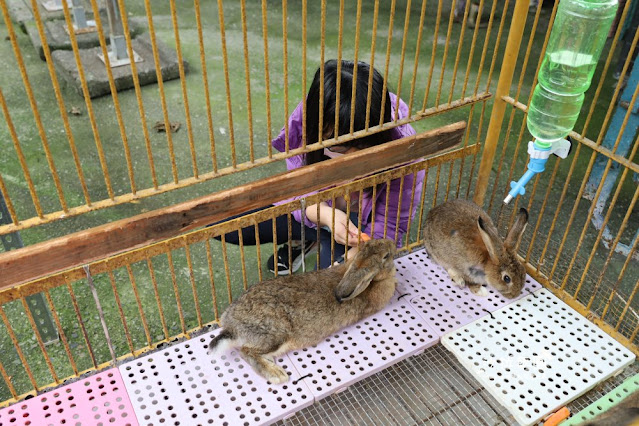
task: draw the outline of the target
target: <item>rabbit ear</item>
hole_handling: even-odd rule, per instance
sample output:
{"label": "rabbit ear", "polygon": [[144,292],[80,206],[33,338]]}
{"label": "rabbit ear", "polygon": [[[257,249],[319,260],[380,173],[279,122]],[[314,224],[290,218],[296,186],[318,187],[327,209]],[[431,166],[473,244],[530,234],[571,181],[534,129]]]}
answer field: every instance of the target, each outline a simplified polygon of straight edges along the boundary
{"label": "rabbit ear", "polygon": [[528,220],[528,213],[525,208],[521,208],[518,213],[517,217],[514,223],[509,231],[507,236],[504,242],[504,246],[509,250],[514,250],[518,245],[520,241],[527,224]]}
{"label": "rabbit ear", "polygon": [[360,251],[350,263],[343,277],[335,290],[335,296],[340,303],[354,298],[364,291],[379,271],[378,268],[370,269],[371,262],[366,262],[366,267],[362,268],[363,259],[361,259],[362,252]]}
{"label": "rabbit ear", "polygon": [[497,243],[498,237],[493,234],[487,227],[483,219],[479,217],[477,222],[479,233],[493,263],[499,264],[499,260],[501,252],[500,247],[501,243]]}

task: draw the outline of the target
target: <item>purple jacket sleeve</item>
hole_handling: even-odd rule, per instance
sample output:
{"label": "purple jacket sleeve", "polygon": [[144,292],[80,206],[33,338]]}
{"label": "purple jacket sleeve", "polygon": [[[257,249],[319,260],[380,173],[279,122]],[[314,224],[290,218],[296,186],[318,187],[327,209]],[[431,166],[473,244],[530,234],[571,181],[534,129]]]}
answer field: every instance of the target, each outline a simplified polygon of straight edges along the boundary
{"label": "purple jacket sleeve", "polygon": [[[397,246],[402,247],[402,237],[406,232],[410,218],[413,216],[419,202],[424,176],[424,171],[421,171],[416,174],[406,175],[402,186],[401,177],[391,181],[389,187],[382,185],[379,189],[375,202],[374,233],[374,238],[383,238],[385,226],[386,228],[386,238],[391,239],[397,239]],[[412,135],[416,133],[412,126],[405,124],[394,129],[393,139],[398,139]],[[400,98],[399,105],[399,118],[405,118],[408,114],[408,107]],[[411,210],[411,195],[413,184],[415,178],[415,197]],[[387,216],[385,213],[386,201],[389,197],[389,206]],[[396,100],[396,96],[391,93],[391,101],[394,107]],[[400,186],[401,188],[401,205],[400,202]],[[399,224],[397,219],[399,215]]]}
{"label": "purple jacket sleeve", "polygon": [[[419,171],[418,173],[405,176],[403,186],[400,178],[391,181],[389,186],[383,185],[378,189],[379,193],[375,202],[374,238],[384,238],[384,229],[386,226],[386,238],[396,240],[398,249],[403,245],[402,238],[406,231],[411,217],[413,217],[420,202],[419,197],[420,197],[425,171]],[[413,184],[415,180],[415,195],[411,207],[411,195]],[[389,201],[388,214],[385,214],[386,201],[388,197]]]}
{"label": "purple jacket sleeve", "polygon": [[[294,149],[302,147],[303,106],[303,101],[301,101],[290,116],[288,121],[289,139],[289,149]],[[287,170],[292,170],[305,166],[305,154],[290,157],[286,159]],[[278,135],[271,143],[274,148],[281,152],[285,152],[286,146],[286,137],[285,128],[283,127]],[[309,193],[282,201],[274,204],[281,204],[307,197],[307,196],[318,192],[317,190]],[[302,217],[300,209],[292,212],[294,219],[298,222],[302,223]],[[314,228],[317,225],[306,218],[305,223],[308,227]]]}

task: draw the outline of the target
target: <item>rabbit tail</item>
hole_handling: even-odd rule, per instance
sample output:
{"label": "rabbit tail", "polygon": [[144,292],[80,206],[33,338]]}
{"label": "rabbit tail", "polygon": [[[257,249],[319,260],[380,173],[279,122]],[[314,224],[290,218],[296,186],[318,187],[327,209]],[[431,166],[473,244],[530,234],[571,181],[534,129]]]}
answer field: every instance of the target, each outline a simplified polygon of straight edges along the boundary
{"label": "rabbit tail", "polygon": [[223,330],[223,331],[213,338],[209,344],[208,347],[207,353],[215,357],[231,348],[236,346],[236,342],[233,333],[227,330]]}

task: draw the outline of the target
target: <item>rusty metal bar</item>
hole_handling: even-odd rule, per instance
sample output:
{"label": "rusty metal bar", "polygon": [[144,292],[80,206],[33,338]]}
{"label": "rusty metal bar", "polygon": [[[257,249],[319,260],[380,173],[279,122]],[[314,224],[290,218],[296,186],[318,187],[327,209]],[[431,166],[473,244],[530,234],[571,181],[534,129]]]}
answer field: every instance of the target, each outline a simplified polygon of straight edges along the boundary
{"label": "rusty metal bar", "polygon": [[529,0],[516,0],[515,6],[511,23],[498,83],[495,102],[492,111],[485,144],[475,189],[474,200],[478,205],[483,205],[485,195],[491,174],[491,170],[501,131],[501,127],[505,110],[507,104],[502,100],[502,96],[508,94],[511,84],[515,69],[516,61],[518,54],[525,27],[525,23],[529,4]]}
{"label": "rusty metal bar", "polygon": [[[356,93],[358,70],[358,57],[359,53],[360,33],[361,18],[362,0],[358,0],[357,5],[356,25],[355,34],[354,59],[353,60],[354,64],[352,85],[351,98],[350,134],[352,135],[354,132],[354,117],[356,105]],[[305,116],[304,121],[305,123]]]}
{"label": "rusty metal bar", "polygon": [[270,96],[269,58],[268,53],[268,36],[267,13],[267,0],[262,0],[261,4],[262,24],[263,41],[264,63],[265,91],[267,122],[268,145],[267,143],[268,155],[268,159],[272,158],[272,147],[270,142],[272,139],[271,107]]}
{"label": "rusty metal bar", "polygon": [[214,173],[218,171],[217,159],[215,145],[215,139],[213,126],[211,105],[206,61],[201,18],[201,13],[200,0],[194,0],[194,5],[198,37],[198,42],[202,75],[204,93],[206,108],[207,126],[211,150],[211,159]]}
{"label": "rusty metal bar", "polygon": [[284,121],[286,123],[284,127],[285,131],[285,150],[286,154],[290,151],[289,128],[288,124],[289,112],[288,77],[288,32],[287,0],[282,0],[282,26],[283,34],[282,38],[283,44],[283,75],[284,83],[283,81],[284,99],[284,110],[285,114]]}
{"label": "rusty metal bar", "polygon": [[73,308],[76,315],[80,329],[92,362],[93,368],[97,368],[98,364],[97,364],[94,352],[90,342],[86,328],[83,320],[82,319],[77,299],[73,290],[71,282],[66,279],[66,286],[70,296],[72,303]]}
{"label": "rusty metal bar", "polygon": [[156,301],[161,322],[165,338],[165,339],[169,339],[169,334],[164,313],[157,281],[154,269],[152,263],[151,259],[147,258],[146,261],[150,276],[153,288]]}
{"label": "rusty metal bar", "polygon": [[112,270],[108,271],[109,278],[118,310],[125,334],[131,355],[135,350],[131,336],[123,309],[114,275]]}
{"label": "rusty metal bar", "polygon": [[[343,46],[343,26],[344,4],[344,0],[340,0],[339,26],[338,35],[338,52],[337,63],[336,78],[335,101],[335,114],[333,132],[333,138],[337,141],[339,138],[339,119],[340,105],[341,83],[342,50]],[[351,117],[353,113],[351,110]]]}
{"label": "rusty metal bar", "polygon": [[[159,52],[157,46],[152,14],[151,9],[150,0],[144,0],[145,11],[147,16],[147,21],[149,29],[149,34],[151,42],[156,74],[158,89],[160,96],[160,101],[162,109],[164,122],[166,130],[166,134],[173,178],[174,183],[179,182],[178,172],[176,163],[174,147],[171,129],[171,124],[169,119],[164,88],[163,79],[160,62]],[[134,58],[134,56],[130,56],[130,58]],[[124,16],[124,11],[121,12]]]}
{"label": "rusty metal bar", "polygon": [[147,346],[151,347],[152,341],[151,336],[146,317],[143,307],[139,292],[132,269],[130,264],[127,264],[126,267],[132,289],[133,291],[140,315],[142,321],[143,327],[147,341]]}
{"label": "rusty metal bar", "polygon": [[[42,40],[42,49],[49,74],[60,113],[65,131],[69,144],[76,169],[86,203],[90,205],[91,201],[88,189],[75,143],[75,139],[70,126],[66,108],[51,56],[50,49],[48,44],[44,27],[36,0],[31,0],[31,8],[40,40]],[[114,107],[116,107],[116,114],[118,111],[116,98],[114,98]],[[100,22],[99,17],[96,17],[96,24]],[[99,36],[104,37],[100,31]],[[132,186],[133,193],[135,187]]]}
{"label": "rusty metal bar", "polygon": [[231,101],[230,80],[229,75],[228,56],[226,43],[226,39],[224,15],[222,0],[217,0],[219,22],[220,26],[220,32],[223,60],[224,77],[226,94],[226,104],[228,116],[229,133],[232,162],[233,169],[235,169],[237,165],[237,160],[235,147],[234,132]]}
{"label": "rusty metal bar", "polygon": [[439,0],[438,4],[435,27],[433,38],[433,42],[431,54],[431,59],[429,68],[428,79],[425,91],[424,96],[423,102],[421,110],[424,111],[426,110],[428,98],[429,97],[432,80],[434,73],[434,68],[436,56],[437,47],[439,30],[442,12],[443,0]]}
{"label": "rusty metal bar", "polygon": [[50,358],[46,350],[44,341],[42,339],[39,332],[38,327],[35,321],[25,298],[21,298],[21,301],[28,320],[33,332],[34,332],[38,346],[45,360],[48,369],[54,381],[59,384],[60,381],[57,375],[53,366]]}
{"label": "rusty metal bar", "polygon": [[[185,117],[187,130],[188,141],[191,155],[191,159],[194,177],[198,178],[199,172],[197,162],[190,111],[189,100],[187,90],[185,72],[181,45],[179,33],[177,14],[175,4],[175,0],[169,0],[171,19],[173,30],[173,36],[175,43],[179,74],[182,93],[182,97],[184,104]],[[171,133],[170,128],[170,123],[166,123],[167,127],[167,135]],[[196,9],[194,13],[199,14],[199,9]],[[158,80],[160,80],[160,76],[158,76]]]}
{"label": "rusty metal bar", "polygon": [[186,335],[187,333],[184,316],[181,300],[181,297],[179,293],[179,289],[177,285],[177,281],[172,255],[170,250],[167,250],[166,255],[167,253],[168,264],[170,272],[171,280],[176,300],[176,306],[178,310],[181,328],[183,334]]}
{"label": "rusty metal bar", "polygon": [[422,4],[420,14],[420,19],[418,29],[418,35],[417,37],[415,54],[413,70],[413,75],[411,84],[411,88],[408,106],[408,116],[412,115],[412,111],[414,99],[416,79],[418,71],[418,68],[420,52],[422,36],[424,24],[424,20],[427,1],[426,0],[422,0]]}
{"label": "rusty metal bar", "polygon": [[[63,328],[56,310],[51,296],[49,290],[44,292],[48,306],[49,311],[51,312],[55,322],[59,335],[60,339],[62,342],[70,364],[73,371],[74,375],[78,375],[78,369]],[[1,368],[1,362],[0,364],[0,370]]]}
{"label": "rusty metal bar", "polygon": [[242,33],[243,37],[244,65],[247,105],[247,114],[249,137],[249,148],[250,162],[254,162],[255,158],[253,134],[253,119],[252,114],[251,93],[250,74],[249,57],[247,33],[246,12],[246,0],[241,0],[240,4],[241,6]]}
{"label": "rusty metal bar", "polygon": [[45,156],[50,170],[62,209],[66,212],[68,208],[59,177],[50,149],[48,138],[44,129],[41,117],[35,98],[33,90],[26,69],[20,48],[18,43],[13,24],[10,17],[6,2],[2,0],[0,7],[7,30],[8,35],[21,76],[27,96],[34,118],[39,135],[45,152]]}
{"label": "rusty metal bar", "polygon": [[402,42],[400,62],[399,77],[396,92],[397,95],[396,100],[395,109],[396,113],[395,116],[394,121],[399,121],[399,105],[401,94],[401,90],[404,68],[405,55],[409,22],[410,21],[411,5],[411,0],[408,0],[406,7],[404,27]]}
{"label": "rusty metal bar", "polygon": [[230,272],[228,262],[228,258],[225,237],[225,235],[222,235],[221,240],[224,265],[226,280],[227,284],[228,300],[229,304],[233,302],[233,298],[231,284]]}
{"label": "rusty metal bar", "polygon": [[[211,286],[212,299],[214,315],[216,321],[220,320],[219,319],[219,314],[217,300],[217,294],[215,284],[213,266],[210,241],[208,238],[205,242],[206,246],[207,262],[209,275]],[[257,246],[259,247],[259,242]],[[258,257],[259,260],[259,254]],[[260,279],[261,282],[261,276]]]}
{"label": "rusty metal bar", "polygon": [[[151,144],[146,118],[146,114],[144,106],[137,68],[135,60],[130,61],[131,72],[138,108],[145,146],[153,183],[153,189],[156,190],[159,188]],[[124,36],[127,49],[128,58],[136,58],[133,50],[130,29],[128,23],[128,17],[123,0],[117,0],[120,12]]]}
{"label": "rusty metal bar", "polygon": [[184,237],[183,240],[188,269],[189,271],[189,276],[194,302],[198,326],[201,327],[203,326],[202,316],[201,312],[199,299],[195,279],[195,275],[193,270],[193,266],[189,244]]}
{"label": "rusty metal bar", "polygon": [[[447,102],[450,104],[453,98],[457,75],[459,62],[461,55],[463,43],[466,27],[469,9],[472,2],[467,0],[465,7],[460,33],[457,45],[457,50],[450,87],[449,97]],[[467,69],[470,66],[475,46],[475,41],[476,37],[472,38],[471,47],[467,64]],[[474,34],[476,35],[481,18],[481,9],[480,9],[475,26]],[[446,51],[445,50],[443,65],[444,67],[445,63]],[[449,33],[452,27],[451,22],[449,22]],[[444,74],[443,70],[440,78],[443,78]],[[480,2],[480,8],[481,8],[483,2]],[[447,40],[447,47],[448,45],[448,38]],[[454,3],[458,0],[454,0]],[[454,11],[454,4],[453,9]],[[464,88],[465,90],[465,83]]]}
{"label": "rusty metal bar", "polygon": [[370,122],[370,112],[371,100],[372,86],[375,54],[375,50],[377,34],[377,28],[379,12],[379,0],[375,0],[374,6],[373,21],[372,35],[371,42],[371,52],[369,64],[368,86],[367,97],[366,115],[365,122],[365,131],[368,131]]}
{"label": "rusty metal bar", "polygon": [[[388,30],[386,54],[385,67],[383,78],[383,85],[382,94],[386,93],[388,76],[390,61],[390,56],[392,40],[392,34],[396,4],[396,0],[391,0],[391,7]],[[384,114],[386,106],[386,97],[382,97],[379,125],[381,126],[384,121]],[[390,104],[388,107],[391,108]]]}
{"label": "rusty metal bar", "polygon": [[[9,114],[9,110],[1,88],[0,89],[0,106],[2,109],[11,137],[19,161],[28,186],[29,191],[37,214],[39,218],[44,218],[44,214],[32,179],[27,165],[25,156],[23,152],[12,120]],[[11,197],[5,196],[5,200],[11,203],[10,198]],[[18,219],[14,212],[14,222]],[[2,193],[8,195],[5,188]],[[20,226],[18,223],[16,226]],[[8,231],[11,232],[16,232],[14,231]]]}
{"label": "rusty metal bar", "polygon": [[[448,28],[444,47],[444,51],[442,61],[440,72],[440,76],[436,98],[435,104],[436,106],[440,104],[440,101],[445,72],[446,66],[446,62],[448,54],[450,43],[450,39],[452,32],[454,16],[454,12],[456,4],[458,0],[453,0],[451,8],[449,15]],[[466,21],[464,19],[461,31],[463,33],[465,30],[465,25]],[[467,10],[471,2],[467,2],[466,6],[466,10]],[[465,12],[464,16],[467,16],[467,13]]]}
{"label": "rusty metal bar", "polygon": [[0,305],[0,316],[5,326],[16,351],[32,385],[33,389],[37,391],[39,387],[36,380],[34,375],[23,353],[18,340],[5,312],[4,307]]}
{"label": "rusty metal bar", "polygon": [[[306,96],[307,90],[307,0],[302,0],[302,92],[303,96]],[[302,148],[305,148],[307,143],[306,124],[307,113],[306,108],[306,102],[302,102]],[[356,39],[356,46],[359,39],[359,35],[357,32]],[[357,46],[356,51],[357,53]]]}

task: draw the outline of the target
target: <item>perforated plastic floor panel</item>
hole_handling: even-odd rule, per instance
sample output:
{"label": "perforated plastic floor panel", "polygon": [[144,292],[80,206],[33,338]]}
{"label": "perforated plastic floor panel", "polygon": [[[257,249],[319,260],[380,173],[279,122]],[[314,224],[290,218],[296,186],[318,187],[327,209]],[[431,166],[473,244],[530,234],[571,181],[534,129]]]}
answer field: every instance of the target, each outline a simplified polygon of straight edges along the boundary
{"label": "perforated plastic floor panel", "polygon": [[0,425],[46,426],[51,425],[86,425],[105,426],[109,425],[128,426],[136,426],[138,423],[119,371],[114,368],[75,382],[0,410]]}
{"label": "perforated plastic floor panel", "polygon": [[398,273],[398,291],[403,294],[407,294],[411,304],[429,325],[433,327],[440,337],[459,328],[525,296],[541,288],[540,284],[528,276],[522,294],[514,299],[506,299],[497,292],[488,287],[489,295],[485,297],[474,296],[467,288],[461,288],[454,284],[444,269],[428,258],[426,250],[420,250],[395,260]]}
{"label": "perforated plastic floor panel", "polygon": [[374,315],[328,338],[319,345],[287,354],[299,372],[304,376],[308,375],[304,381],[318,400],[397,362],[409,356],[424,350],[438,342],[439,338],[433,329],[427,325],[411,307],[407,299],[396,292],[392,300],[386,308]]}
{"label": "perforated plastic floor panel", "polygon": [[277,360],[278,364],[287,370],[292,379],[287,384],[274,386],[256,374],[239,356],[235,351],[229,351],[219,359],[214,359],[206,353],[207,346],[213,336],[218,333],[218,329],[211,332],[120,366],[120,370],[137,416],[141,425],[188,425],[203,424],[240,425],[269,424],[285,417],[304,407],[313,403],[313,396],[303,382],[298,381],[299,375],[286,356]]}
{"label": "perforated plastic floor panel", "polygon": [[511,412],[518,422],[525,425],[533,424],[549,413],[581,395],[635,360],[633,354],[552,294],[547,289],[542,289],[456,331],[446,334],[441,341],[492,395]]}

